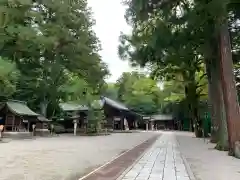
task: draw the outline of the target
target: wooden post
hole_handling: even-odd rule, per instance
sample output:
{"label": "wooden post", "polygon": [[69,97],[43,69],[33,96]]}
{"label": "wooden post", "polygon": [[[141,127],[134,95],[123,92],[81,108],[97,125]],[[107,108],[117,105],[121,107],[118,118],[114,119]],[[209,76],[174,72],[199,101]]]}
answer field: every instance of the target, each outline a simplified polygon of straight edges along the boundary
{"label": "wooden post", "polygon": [[13,117],[12,122],[12,131],[16,131],[14,130],[15,124],[15,116],[12,115],[12,119]]}
{"label": "wooden post", "polygon": [[28,120],[28,127],[27,131],[30,132],[30,124]]}
{"label": "wooden post", "polygon": [[110,118],[112,119],[112,128],[114,131],[115,127],[115,122],[114,117]]}
{"label": "wooden post", "polygon": [[139,128],[138,127],[138,122],[139,121],[135,120],[135,129]]}
{"label": "wooden post", "polygon": [[35,136],[35,132],[36,124],[32,124],[32,136]]}

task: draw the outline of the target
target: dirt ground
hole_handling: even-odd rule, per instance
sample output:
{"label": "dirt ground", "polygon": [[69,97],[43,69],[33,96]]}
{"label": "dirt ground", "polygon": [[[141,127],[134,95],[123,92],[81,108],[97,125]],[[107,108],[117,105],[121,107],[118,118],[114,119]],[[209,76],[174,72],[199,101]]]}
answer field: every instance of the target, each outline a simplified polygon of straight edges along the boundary
{"label": "dirt ground", "polygon": [[114,134],[107,136],[83,137],[64,136],[49,138],[40,138],[33,140],[14,140],[7,143],[0,143],[0,180],[76,180],[85,173],[107,162],[121,153],[129,149],[154,136],[154,133],[150,132],[140,132],[138,133],[124,133]]}

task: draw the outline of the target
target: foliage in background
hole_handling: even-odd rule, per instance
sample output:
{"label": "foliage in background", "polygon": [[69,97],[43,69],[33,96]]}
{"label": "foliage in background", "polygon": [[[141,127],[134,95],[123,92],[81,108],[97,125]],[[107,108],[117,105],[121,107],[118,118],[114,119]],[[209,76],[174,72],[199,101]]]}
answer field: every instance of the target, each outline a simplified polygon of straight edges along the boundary
{"label": "foliage in background", "polygon": [[104,96],[109,97],[109,98],[114,100],[118,100],[118,88],[116,84],[114,83],[109,83],[107,84],[106,84],[104,88],[105,88],[103,94]]}
{"label": "foliage in background", "polygon": [[162,93],[159,86],[158,85],[158,81],[152,79],[145,74],[134,71],[135,72],[124,72],[120,78],[119,78],[115,84],[108,84],[105,90],[104,96],[105,95],[113,100],[117,100],[122,102],[132,110],[136,112],[141,114],[146,115],[154,114],[159,112],[163,103],[163,98]]}
{"label": "foliage in background", "polygon": [[19,73],[14,63],[11,63],[11,62],[0,57],[0,101],[5,100],[12,97],[11,96],[16,92],[16,87],[19,76]]}
{"label": "foliage in background", "polygon": [[[4,59],[12,60],[19,72],[19,78],[14,83],[10,83],[6,88],[10,88],[8,96],[14,93],[13,98],[26,101],[30,104],[33,109],[50,118],[57,112],[59,102],[66,101],[75,101],[81,99],[83,89],[87,89],[95,94],[100,94],[104,83],[104,79],[108,72],[107,66],[102,60],[98,53],[101,48],[99,41],[92,28],[95,23],[91,11],[87,6],[87,0],[73,1],[66,0],[60,1],[52,1],[48,0],[36,1],[12,1],[4,0],[0,2],[0,55]],[[8,69],[9,65],[5,63],[2,67]],[[16,92],[14,89],[17,84]]]}
{"label": "foliage in background", "polygon": [[199,105],[201,100],[207,98],[207,81],[205,73],[206,73],[204,62],[203,48],[206,45],[204,41],[207,35],[199,26],[204,25],[198,23],[197,19],[202,22],[197,14],[204,8],[200,6],[201,2],[180,1],[176,0],[171,2],[159,1],[149,1],[125,0],[124,3],[127,7],[126,14],[126,22],[133,27],[131,34],[120,34],[119,56],[131,62],[150,69],[152,78],[164,81],[171,82],[180,88],[178,93],[173,92],[164,100],[171,102],[175,101],[177,103],[182,101],[186,101],[192,126],[195,124],[195,128],[199,133],[201,130],[201,120],[199,117]]}

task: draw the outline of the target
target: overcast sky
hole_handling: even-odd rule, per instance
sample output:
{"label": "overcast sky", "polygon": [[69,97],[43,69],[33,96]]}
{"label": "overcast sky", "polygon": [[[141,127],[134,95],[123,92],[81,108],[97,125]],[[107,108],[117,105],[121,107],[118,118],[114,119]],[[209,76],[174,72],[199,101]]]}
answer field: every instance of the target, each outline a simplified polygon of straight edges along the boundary
{"label": "overcast sky", "polygon": [[118,39],[121,31],[127,33],[131,31],[131,29],[126,23],[124,18],[125,10],[124,6],[121,4],[121,0],[88,0],[89,6],[92,8],[96,22],[94,29],[97,35],[101,42],[102,48],[103,49],[100,53],[102,57],[103,61],[107,63],[110,71],[112,75],[108,79],[109,82],[114,82],[121,76],[122,72],[131,71],[131,67],[128,64],[128,62],[120,60],[118,56],[117,49],[119,43]]}

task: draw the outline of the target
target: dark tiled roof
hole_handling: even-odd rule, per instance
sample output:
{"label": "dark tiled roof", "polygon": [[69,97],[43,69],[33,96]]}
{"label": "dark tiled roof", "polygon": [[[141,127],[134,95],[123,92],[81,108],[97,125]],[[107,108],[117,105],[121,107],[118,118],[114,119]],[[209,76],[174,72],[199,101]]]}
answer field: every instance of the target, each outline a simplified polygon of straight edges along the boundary
{"label": "dark tiled roof", "polygon": [[9,110],[10,110],[14,113],[18,115],[33,116],[38,116],[40,115],[34,112],[29,108],[25,102],[20,101],[16,101],[12,100],[14,101],[7,101],[6,104],[8,106]]}
{"label": "dark tiled roof", "polygon": [[111,99],[106,97],[102,97],[102,98],[104,102],[105,103],[117,109],[121,110],[125,110],[129,111],[129,109],[122,103]]}

